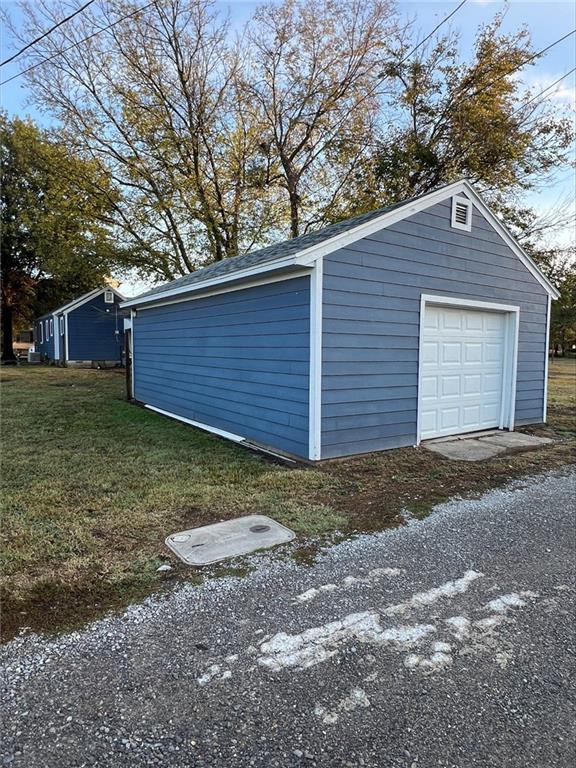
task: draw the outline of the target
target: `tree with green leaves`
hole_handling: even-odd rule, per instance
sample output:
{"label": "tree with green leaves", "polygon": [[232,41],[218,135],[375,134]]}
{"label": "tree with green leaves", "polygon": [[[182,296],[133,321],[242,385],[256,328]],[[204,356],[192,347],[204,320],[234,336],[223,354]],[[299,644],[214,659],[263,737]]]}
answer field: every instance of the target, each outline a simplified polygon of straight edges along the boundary
{"label": "tree with green leaves", "polygon": [[[126,0],[96,0],[85,11],[40,40],[20,61],[30,67],[25,77],[33,99],[56,119],[71,145],[110,174],[120,194],[112,203],[114,223],[139,254],[138,271],[155,280],[173,279],[206,264],[321,227],[327,223],[423,193],[464,176],[474,182],[520,238],[534,244],[547,231],[536,212],[521,204],[524,193],[544,187],[558,168],[567,167],[574,126],[551,101],[523,86],[521,74],[537,59],[527,30],[504,33],[502,14],[479,30],[471,57],[460,56],[458,33],[441,30],[419,45],[416,26],[399,24],[393,0],[283,0],[259,4],[243,31],[236,36],[214,0],[157,0],[152,4]],[[24,22],[14,38],[25,44],[66,15],[66,0],[19,0]]]}
{"label": "tree with green leaves", "polygon": [[368,157],[354,187],[350,187],[350,200],[358,211],[420,195],[463,177],[475,183],[517,235],[529,238],[538,227],[538,213],[520,204],[522,195],[528,191],[544,187],[556,169],[570,164],[570,152],[574,139],[574,127],[567,113],[523,86],[520,71],[537,59],[526,28],[506,35],[502,29],[504,14],[497,14],[492,21],[479,29],[470,61],[463,60],[459,51],[459,35],[453,31],[434,37],[410,56],[413,40],[408,35],[383,65],[381,75],[391,85],[384,109],[385,122],[374,152]]}
{"label": "tree with green leaves", "polygon": [[117,266],[130,264],[130,253],[118,246],[112,225],[111,210],[117,195],[108,173],[95,161],[83,158],[55,137],[40,129],[31,120],[11,119],[0,113],[1,222],[2,226],[1,254],[2,362],[13,362],[12,335],[14,324],[29,323],[35,313],[44,311],[102,283],[103,279]]}

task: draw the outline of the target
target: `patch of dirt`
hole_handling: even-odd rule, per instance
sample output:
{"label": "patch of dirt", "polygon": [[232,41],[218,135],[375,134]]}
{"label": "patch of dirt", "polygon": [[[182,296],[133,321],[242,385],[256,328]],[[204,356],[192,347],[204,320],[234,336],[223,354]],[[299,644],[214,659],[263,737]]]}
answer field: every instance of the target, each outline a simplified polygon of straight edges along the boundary
{"label": "patch of dirt", "polygon": [[[331,505],[336,511],[345,513],[349,520],[348,532],[368,532],[396,527],[405,524],[404,511],[417,518],[425,517],[434,506],[456,496],[474,497],[518,477],[551,471],[576,462],[576,449],[567,441],[560,441],[535,449],[510,451],[485,461],[471,462],[450,460],[423,448],[406,448],[343,461],[339,459],[322,465],[322,471],[338,473],[342,486],[341,494],[321,497],[319,501]],[[556,432],[545,436],[558,437]]]}

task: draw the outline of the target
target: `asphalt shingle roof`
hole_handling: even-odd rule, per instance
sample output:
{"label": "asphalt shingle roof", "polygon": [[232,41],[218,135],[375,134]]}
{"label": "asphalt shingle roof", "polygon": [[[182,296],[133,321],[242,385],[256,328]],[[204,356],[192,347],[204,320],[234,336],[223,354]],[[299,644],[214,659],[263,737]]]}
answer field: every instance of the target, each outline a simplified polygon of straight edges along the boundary
{"label": "asphalt shingle roof", "polygon": [[329,225],[319,230],[254,251],[220,261],[182,277],[157,287],[135,297],[139,300],[149,297],[156,297],[174,289],[197,285],[209,280],[262,264],[279,260],[298,253],[381,216],[395,209],[413,202],[417,197],[407,200]]}

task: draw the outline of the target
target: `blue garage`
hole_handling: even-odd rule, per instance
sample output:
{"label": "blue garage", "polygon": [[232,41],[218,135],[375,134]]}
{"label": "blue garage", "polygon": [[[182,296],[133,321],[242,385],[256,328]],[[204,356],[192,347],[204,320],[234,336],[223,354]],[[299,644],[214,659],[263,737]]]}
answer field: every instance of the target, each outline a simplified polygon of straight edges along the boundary
{"label": "blue garage", "polygon": [[121,364],[123,349],[123,314],[119,307],[124,298],[117,290],[111,287],[102,287],[89,292],[37,319],[34,324],[35,351],[40,353],[43,360],[62,364],[102,362]]}
{"label": "blue garage", "polygon": [[320,231],[215,264],[122,303],[131,314],[133,399],[156,411],[229,438],[293,456],[316,460],[419,444],[421,440],[494,428],[506,429],[546,421],[547,344],[551,301],[558,293],[469,184],[463,180],[416,199],[329,226]]}

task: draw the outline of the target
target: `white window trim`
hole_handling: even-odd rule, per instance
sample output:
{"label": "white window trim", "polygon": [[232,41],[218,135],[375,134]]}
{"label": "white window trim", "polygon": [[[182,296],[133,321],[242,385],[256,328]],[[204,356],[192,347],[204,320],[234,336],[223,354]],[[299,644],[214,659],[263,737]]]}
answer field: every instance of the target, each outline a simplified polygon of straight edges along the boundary
{"label": "white window trim", "polygon": [[[472,227],[472,201],[467,198],[462,196],[455,195],[452,197],[451,218],[451,227],[454,228],[470,232]],[[466,223],[461,223],[456,220],[457,205],[465,205],[467,209],[467,216]]]}
{"label": "white window trim", "polygon": [[446,296],[422,294],[420,304],[420,315],[418,357],[417,418],[416,446],[421,444],[421,400],[420,396],[422,375],[421,354],[424,332],[424,320],[426,307],[430,305],[437,305],[481,310],[502,313],[507,315],[505,343],[506,347],[504,361],[503,392],[499,428],[514,431],[516,396],[518,353],[519,319],[520,307],[516,305],[511,305],[475,300],[462,299]]}
{"label": "white window trim", "polygon": [[49,320],[47,319],[43,322],[45,322],[45,335],[46,341],[48,341],[50,337],[49,334]]}
{"label": "white window trim", "polygon": [[43,322],[44,321],[39,321],[39,343],[42,344],[44,343]]}
{"label": "white window trim", "polygon": [[114,291],[110,289],[106,289],[104,292],[104,303],[111,304],[115,303],[114,302]]}
{"label": "white window trim", "polygon": [[54,335],[54,322],[53,318],[50,318],[49,323],[50,333],[50,337],[53,337]]}
{"label": "white window trim", "polygon": [[61,336],[65,335],[64,334],[64,317],[62,316],[60,316],[59,321],[59,331]]}

